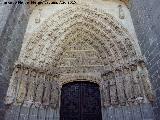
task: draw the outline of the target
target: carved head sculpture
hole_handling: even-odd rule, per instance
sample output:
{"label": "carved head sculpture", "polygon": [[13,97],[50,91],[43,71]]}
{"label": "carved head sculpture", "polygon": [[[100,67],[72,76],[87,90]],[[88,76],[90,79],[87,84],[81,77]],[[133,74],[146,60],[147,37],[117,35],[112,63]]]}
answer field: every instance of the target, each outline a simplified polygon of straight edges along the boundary
{"label": "carved head sculpture", "polygon": [[107,79],[109,80],[114,78],[114,73],[111,71],[110,70],[107,74]]}
{"label": "carved head sculpture", "polygon": [[137,65],[133,64],[130,66],[131,70],[132,71],[136,71],[137,69]]}
{"label": "carved head sculpture", "polygon": [[20,68],[16,67],[15,70],[16,74],[18,72]]}
{"label": "carved head sculpture", "polygon": [[118,5],[119,11],[119,17],[120,19],[124,19],[125,17],[125,16],[122,5]]}
{"label": "carved head sculpture", "polygon": [[139,61],[139,65],[141,68],[145,68],[146,66],[144,61]]}
{"label": "carved head sculpture", "polygon": [[43,81],[44,79],[44,73],[43,72],[39,72],[38,77],[40,81]]}
{"label": "carved head sculpture", "polygon": [[116,77],[122,77],[122,70],[118,69],[115,70]]}
{"label": "carved head sculpture", "polygon": [[28,75],[29,73],[29,68],[25,67],[23,68],[25,75]]}
{"label": "carved head sculpture", "polygon": [[32,73],[33,77],[36,77],[36,71],[34,70],[32,70]]}
{"label": "carved head sculpture", "polygon": [[128,74],[129,74],[130,71],[129,68],[125,67],[124,68],[123,70],[125,75]]}

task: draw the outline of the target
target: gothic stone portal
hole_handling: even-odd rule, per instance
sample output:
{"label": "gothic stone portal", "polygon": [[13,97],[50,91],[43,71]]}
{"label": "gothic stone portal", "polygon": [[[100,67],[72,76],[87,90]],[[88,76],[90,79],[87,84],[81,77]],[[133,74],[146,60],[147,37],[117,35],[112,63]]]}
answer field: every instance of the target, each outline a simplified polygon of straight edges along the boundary
{"label": "gothic stone portal", "polygon": [[78,82],[74,82],[63,85],[61,93],[61,99],[60,116],[60,120],[102,120],[101,111],[101,103],[99,87],[97,84],[88,82],[84,82],[76,81]]}
{"label": "gothic stone portal", "polygon": [[[38,30],[33,35],[25,37],[24,43],[23,43],[20,55],[16,63],[10,82],[6,98],[6,104],[13,106],[21,106],[21,108],[17,114],[19,119],[10,119],[13,120],[22,120],[24,115],[28,117],[32,116],[29,111],[26,115],[22,109],[24,106],[28,109],[37,109],[33,112],[38,111],[39,113],[33,116],[43,117],[48,116],[56,116],[56,118],[51,117],[51,120],[59,120],[60,94],[60,90],[63,85],[62,92],[61,116],[68,117],[63,107],[70,109],[67,105],[69,103],[72,110],[72,116],[79,117],[75,115],[76,110],[83,111],[78,113],[81,114],[87,113],[91,109],[99,111],[97,117],[100,116],[96,120],[101,119],[99,96],[99,91],[95,84],[76,83],[74,84],[65,84],[78,80],[84,80],[96,83],[98,84],[101,92],[101,98],[102,120],[108,120],[113,119],[103,116],[108,114],[106,111],[119,106],[123,106],[133,108],[139,104],[150,104],[154,99],[147,69],[145,65],[145,61],[141,53],[136,39],[132,37],[133,31],[129,32],[126,28],[122,26],[120,21],[111,14],[101,10],[93,6],[76,5],[71,7],[69,6],[55,14],[52,15],[42,23]],[[46,108],[50,108],[52,112],[43,115],[39,112],[39,108],[46,112]],[[71,103],[76,102],[76,99],[82,99],[81,102],[82,106],[78,107],[78,102],[75,108]],[[76,87],[80,87],[80,90],[75,92],[82,93],[74,97],[74,91],[71,89]],[[88,103],[84,109],[83,102]],[[94,91],[92,96],[88,93]],[[91,111],[93,117],[95,111]],[[124,18],[123,13],[120,18]],[[68,100],[74,101],[72,102],[68,102]],[[117,116],[115,114],[111,117]],[[97,100],[91,100],[97,98]],[[67,112],[71,112],[69,109]],[[87,110],[86,112],[82,110]],[[95,105],[97,101],[97,105]],[[42,119],[46,120],[46,118]],[[98,108],[91,108],[96,107]]]}

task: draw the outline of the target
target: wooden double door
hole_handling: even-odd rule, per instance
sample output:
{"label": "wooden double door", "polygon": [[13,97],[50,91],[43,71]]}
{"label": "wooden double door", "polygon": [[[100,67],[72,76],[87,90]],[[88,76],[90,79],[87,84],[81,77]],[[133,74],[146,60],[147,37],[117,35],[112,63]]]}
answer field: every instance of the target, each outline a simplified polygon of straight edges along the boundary
{"label": "wooden double door", "polygon": [[102,120],[101,107],[101,101],[99,87],[97,84],[89,82],[84,82],[78,81],[80,82],[73,82],[63,85],[61,92],[61,99],[60,116],[60,120]]}

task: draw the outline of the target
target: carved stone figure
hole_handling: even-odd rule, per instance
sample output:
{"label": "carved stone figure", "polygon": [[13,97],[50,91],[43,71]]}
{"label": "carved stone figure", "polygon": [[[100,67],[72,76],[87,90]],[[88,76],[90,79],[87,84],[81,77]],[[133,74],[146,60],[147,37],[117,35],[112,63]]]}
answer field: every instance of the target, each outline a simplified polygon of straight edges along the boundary
{"label": "carved stone figure", "polygon": [[149,78],[147,69],[144,62],[142,60],[139,64],[140,68],[140,73],[139,71],[140,77],[140,79],[143,83],[144,91],[146,96],[150,102],[153,102],[155,100],[155,96],[154,96],[153,92]]}
{"label": "carved stone figure", "polygon": [[23,103],[27,94],[27,92],[28,88],[27,90],[28,84],[28,79],[29,69],[27,68],[23,68],[22,74],[22,78],[21,76],[19,87],[18,90],[18,94],[16,100],[17,103]]}
{"label": "carved stone figure", "polygon": [[56,108],[58,107],[59,99],[59,87],[56,81],[52,81],[51,84],[51,95],[50,104],[51,108],[55,109]]}
{"label": "carved stone figure", "polygon": [[110,94],[109,81],[106,77],[106,73],[104,76],[103,74],[103,78],[102,91],[103,103],[104,107],[109,107],[110,105]]}
{"label": "carved stone figure", "polygon": [[124,19],[125,17],[125,13],[124,13],[122,5],[117,6],[119,7],[119,17],[120,19]]}
{"label": "carved stone figure", "polygon": [[30,73],[29,81],[28,85],[29,83],[28,87],[28,91],[27,96],[25,100],[27,103],[28,104],[32,104],[34,101],[35,96],[35,92],[36,88],[35,90],[36,86],[36,76],[37,74],[35,70],[32,70]]}
{"label": "carved stone figure", "polygon": [[125,93],[127,101],[128,104],[129,102],[129,105],[132,101],[133,95],[134,97],[133,92],[133,85],[131,73],[129,68],[125,67],[124,68],[123,70],[124,74],[124,85]]}
{"label": "carved stone figure", "polygon": [[41,11],[43,10],[39,9],[38,10],[37,17],[35,19],[35,23],[40,23],[41,21]]}
{"label": "carved stone figure", "polygon": [[107,80],[109,81],[110,93],[111,105],[117,105],[118,103],[117,94],[117,90],[115,77],[113,72],[109,72],[107,75]]}
{"label": "carved stone figure", "polygon": [[51,85],[50,80],[50,76],[47,76],[45,80],[44,87],[44,91],[43,100],[43,104],[44,106],[48,106],[50,103],[50,96],[51,92],[50,94],[51,90]]}
{"label": "carved stone figure", "polygon": [[131,72],[132,76],[133,88],[134,99],[135,99],[139,97],[143,97],[143,91],[140,86],[141,83],[140,82],[139,75],[138,74],[137,65],[131,65]]}
{"label": "carved stone figure", "polygon": [[35,93],[36,91],[35,96],[35,106],[41,106],[42,104],[42,100],[44,88],[44,82],[45,78],[44,73],[39,73],[38,77],[36,81],[36,89]]}
{"label": "carved stone figure", "polygon": [[22,72],[20,67],[16,67],[13,72],[12,75],[12,77],[11,77],[9,86],[5,100],[5,103],[8,104],[13,104],[11,103],[15,102],[15,100],[17,92],[18,81],[21,79],[21,72]]}
{"label": "carved stone figure", "polygon": [[116,71],[115,69],[115,76],[117,89],[117,93],[119,102],[121,105],[125,105],[126,100],[125,96],[125,92],[123,91],[125,91],[124,87],[124,83],[122,71],[117,69]]}

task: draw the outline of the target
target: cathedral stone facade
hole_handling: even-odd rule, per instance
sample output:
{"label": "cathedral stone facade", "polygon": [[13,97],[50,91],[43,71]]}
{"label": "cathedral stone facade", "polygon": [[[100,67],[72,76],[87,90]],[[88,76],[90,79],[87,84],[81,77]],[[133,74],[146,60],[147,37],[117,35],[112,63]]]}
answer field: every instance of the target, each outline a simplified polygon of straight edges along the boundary
{"label": "cathedral stone facade", "polygon": [[[67,4],[60,4],[22,5],[21,7],[16,5],[5,6],[1,8],[4,12],[7,6],[10,11],[8,17],[6,26],[2,27],[1,37],[2,41],[2,56],[1,60],[2,68],[2,79],[7,81],[8,80],[4,95],[3,103],[4,107],[1,109],[5,112],[5,116],[0,116],[6,120],[77,120],[80,118],[72,118],[68,119],[64,118],[65,114],[62,114],[64,109],[63,105],[67,104],[68,110],[70,106],[73,113],[78,109],[78,106],[71,104],[80,98],[84,102],[92,100],[86,104],[92,104],[81,108],[83,110],[87,109],[87,114],[90,106],[100,106],[95,108],[91,107],[92,109],[96,109],[99,118],[92,118],[92,120],[151,120],[158,119],[159,101],[159,97],[153,82],[155,78],[153,79],[152,67],[148,67],[149,63],[148,64],[149,59],[146,55],[143,49],[143,43],[139,44],[140,33],[136,34],[134,24],[136,19],[133,15],[136,11],[133,5],[137,2],[125,0],[107,0],[103,1],[99,0],[76,0],[75,4],[71,4],[71,1],[63,1]],[[13,52],[8,51],[5,53],[7,46],[11,46]],[[157,66],[156,73],[159,69],[158,59],[156,55],[157,61]],[[150,39],[150,44],[156,42],[158,47],[158,42]],[[11,27],[15,21],[18,25]],[[8,19],[14,15],[18,15],[12,19]],[[39,2],[52,2],[49,0],[47,1],[36,1]],[[90,119],[89,117],[84,118],[82,117],[83,120]],[[16,13],[18,10],[23,12]],[[10,36],[8,32],[13,33]],[[78,89],[83,87],[82,91]],[[71,94],[75,92],[75,96]],[[81,91],[79,93],[75,91]],[[66,102],[64,100],[68,98]],[[68,102],[70,100],[73,102]]]}

